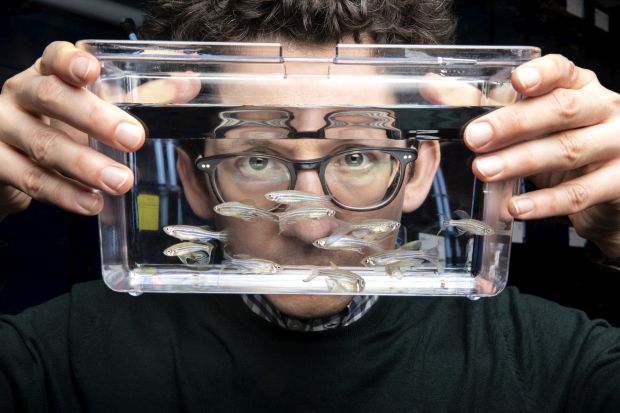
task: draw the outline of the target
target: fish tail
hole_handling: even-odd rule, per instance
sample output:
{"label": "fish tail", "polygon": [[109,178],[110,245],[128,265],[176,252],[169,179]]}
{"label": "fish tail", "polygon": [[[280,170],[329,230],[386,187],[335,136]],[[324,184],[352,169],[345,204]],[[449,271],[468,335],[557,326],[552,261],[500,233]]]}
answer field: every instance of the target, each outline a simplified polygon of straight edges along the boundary
{"label": "fish tail", "polygon": [[446,215],[442,214],[439,215],[439,220],[440,228],[437,234],[438,235],[439,235],[449,227],[449,222],[450,218]]}
{"label": "fish tail", "polygon": [[310,275],[309,275],[302,280],[304,282],[308,282],[312,280],[318,276],[319,274],[320,273],[316,270],[313,270]]}

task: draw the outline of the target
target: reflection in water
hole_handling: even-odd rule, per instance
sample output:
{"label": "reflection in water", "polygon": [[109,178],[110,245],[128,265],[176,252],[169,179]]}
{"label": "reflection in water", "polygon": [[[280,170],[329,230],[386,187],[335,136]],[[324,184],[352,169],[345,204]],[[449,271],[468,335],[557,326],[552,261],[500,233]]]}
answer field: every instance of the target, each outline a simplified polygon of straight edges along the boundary
{"label": "reflection in water", "polygon": [[[359,132],[379,138],[402,139],[401,130],[396,127],[396,117],[393,111],[378,109],[335,109],[322,116],[322,126],[316,129],[316,132],[309,133],[298,130],[296,114],[299,114],[302,109],[296,108],[241,108],[233,110],[226,110],[219,113],[220,123],[214,129],[214,138],[242,138],[265,139],[300,138],[342,138],[343,131],[354,132],[359,136]],[[315,108],[324,114],[325,108]],[[303,111],[312,111],[312,108],[304,108]]]}

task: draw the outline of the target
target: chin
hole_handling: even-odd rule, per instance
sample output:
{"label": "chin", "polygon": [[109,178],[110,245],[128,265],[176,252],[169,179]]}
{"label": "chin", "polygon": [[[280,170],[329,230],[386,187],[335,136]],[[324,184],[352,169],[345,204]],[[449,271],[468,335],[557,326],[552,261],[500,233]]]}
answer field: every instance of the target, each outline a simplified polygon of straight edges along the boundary
{"label": "chin", "polygon": [[300,318],[316,318],[329,316],[337,313],[343,310],[350,302],[354,296],[332,295],[267,295],[266,298],[280,311],[289,316]]}

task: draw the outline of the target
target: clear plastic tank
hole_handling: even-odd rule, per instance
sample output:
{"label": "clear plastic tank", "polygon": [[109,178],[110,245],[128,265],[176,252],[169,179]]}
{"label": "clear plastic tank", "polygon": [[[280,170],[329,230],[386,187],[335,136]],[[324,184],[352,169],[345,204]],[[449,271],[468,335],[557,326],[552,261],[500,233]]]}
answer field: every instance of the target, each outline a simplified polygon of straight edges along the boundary
{"label": "clear plastic tank", "polygon": [[521,98],[510,85],[511,70],[541,53],[533,47],[478,47],[343,45],[308,56],[279,44],[92,41],[80,41],[79,45],[101,61],[101,77],[90,90],[124,109],[143,122],[148,132],[144,147],[129,155],[91,140],[96,149],[129,166],[136,176],[133,188],[123,197],[106,196],[100,222],[103,277],[110,289],[132,293],[169,292],[308,294],[457,295],[474,297],[495,295],[506,286],[513,220],[507,211],[507,201],[519,189],[517,180],[485,185],[470,172],[474,154],[464,145],[462,133],[469,120]]}

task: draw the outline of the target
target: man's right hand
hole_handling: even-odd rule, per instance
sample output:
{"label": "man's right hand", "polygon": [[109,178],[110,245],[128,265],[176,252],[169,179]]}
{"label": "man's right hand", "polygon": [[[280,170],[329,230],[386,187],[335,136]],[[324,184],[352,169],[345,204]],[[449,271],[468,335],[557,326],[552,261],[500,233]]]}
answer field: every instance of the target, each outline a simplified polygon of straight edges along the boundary
{"label": "man's right hand", "polygon": [[142,146],[146,132],[137,120],[111,103],[107,103],[83,87],[99,78],[99,63],[95,57],[67,42],[54,42],[48,46],[33,66],[9,79],[3,84],[0,102],[0,219],[10,213],[21,211],[29,205],[31,198],[56,205],[67,210],[86,215],[96,215],[103,206],[102,196],[95,189],[101,190],[113,195],[125,193],[132,187],[133,176],[128,168],[99,153],[87,145],[89,135],[109,146],[124,151],[134,151]]}

